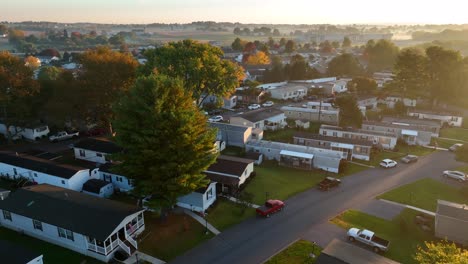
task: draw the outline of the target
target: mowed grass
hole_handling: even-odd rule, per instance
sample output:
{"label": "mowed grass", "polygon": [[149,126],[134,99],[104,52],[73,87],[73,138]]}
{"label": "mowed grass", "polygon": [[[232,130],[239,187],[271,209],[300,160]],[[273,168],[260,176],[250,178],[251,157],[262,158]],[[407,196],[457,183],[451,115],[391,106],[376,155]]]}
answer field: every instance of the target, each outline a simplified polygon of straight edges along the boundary
{"label": "mowed grass", "polygon": [[205,234],[205,227],[186,214],[169,214],[166,219],[161,219],[158,215],[147,212],[149,213],[145,213],[145,232],[139,237],[143,240],[139,242],[139,250],[145,253],[163,260],[167,262],[182,254],[186,251],[207,240],[215,236],[211,233]]}
{"label": "mowed grass", "polygon": [[25,235],[19,233],[5,228],[0,228],[0,239],[8,241],[12,243],[30,250],[35,253],[43,255],[43,262],[49,264],[61,264],[65,263],[76,264],[80,264],[84,263],[88,264],[103,263],[98,260],[82,255],[78,253],[56,245],[48,243],[44,241]]}
{"label": "mowed grass", "polygon": [[468,142],[468,131],[467,129],[459,128],[444,128],[440,130],[440,132],[439,136],[442,137],[454,139]]}
{"label": "mowed grass", "polygon": [[435,212],[437,207],[437,199],[440,199],[452,202],[461,203],[468,203],[468,199],[464,198],[459,189],[455,187],[433,179],[428,178],[417,181],[392,190],[377,197],[380,199],[384,199],[404,204],[410,205],[427,210]]}
{"label": "mowed grass", "polygon": [[208,222],[221,231],[226,229],[243,221],[249,218],[254,217],[256,213],[254,208],[242,208],[241,205],[235,203],[223,198],[219,197],[217,200],[216,204],[211,207],[207,212],[208,216],[207,215]]}
{"label": "mowed grass", "polygon": [[[288,247],[264,263],[267,264],[311,264],[315,263],[316,258],[320,254],[322,249],[318,246],[314,246],[310,241],[303,240],[301,239],[292,244]],[[316,257],[314,258],[309,255],[313,253]]]}
{"label": "mowed grass", "polygon": [[402,213],[390,221],[363,213],[358,211],[352,210],[347,211],[332,219],[331,222],[345,229],[343,232],[346,232],[349,228],[354,227],[361,229],[367,229],[375,232],[377,236],[381,237],[390,241],[389,250],[382,255],[386,257],[406,264],[418,263],[412,258],[418,246],[423,246],[423,241],[431,241],[435,239],[432,232],[423,231],[419,226],[414,223],[414,219],[416,215],[420,214],[419,212],[405,208]]}
{"label": "mowed grass", "polygon": [[408,154],[415,155],[421,157],[432,153],[437,150],[420,146],[403,146],[397,145],[395,149],[396,151],[383,150],[378,152],[371,153],[371,161],[365,161],[355,160],[356,162],[372,166],[379,166],[379,163],[384,159],[391,159],[397,161]]}
{"label": "mowed grass", "polygon": [[447,149],[457,143],[462,143],[463,145],[463,142],[458,140],[443,139],[439,138],[432,138],[431,141],[431,146],[436,146],[440,148],[445,148]]}
{"label": "mowed grass", "polygon": [[280,166],[275,161],[264,161],[262,165],[255,167],[256,176],[251,180],[243,191],[251,193],[254,195],[253,202],[256,204],[263,204],[267,198],[270,199],[277,199],[284,200],[296,194],[312,188],[326,176],[326,172],[318,170],[302,170]]}

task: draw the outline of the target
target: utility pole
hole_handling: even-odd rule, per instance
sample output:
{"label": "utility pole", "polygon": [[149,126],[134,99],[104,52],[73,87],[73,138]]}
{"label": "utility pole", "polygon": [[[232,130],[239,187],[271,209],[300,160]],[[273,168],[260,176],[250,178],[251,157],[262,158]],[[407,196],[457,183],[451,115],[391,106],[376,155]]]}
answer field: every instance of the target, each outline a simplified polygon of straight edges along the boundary
{"label": "utility pole", "polygon": [[321,112],[322,104],[322,100],[320,100],[318,112],[318,123],[322,122],[321,121]]}

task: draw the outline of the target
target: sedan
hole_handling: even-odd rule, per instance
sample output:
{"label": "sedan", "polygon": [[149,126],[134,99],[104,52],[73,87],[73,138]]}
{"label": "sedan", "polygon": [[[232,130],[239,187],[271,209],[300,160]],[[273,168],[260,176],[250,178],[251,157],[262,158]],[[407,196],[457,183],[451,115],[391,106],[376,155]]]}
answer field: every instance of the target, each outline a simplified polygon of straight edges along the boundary
{"label": "sedan", "polygon": [[252,104],[248,106],[248,109],[251,110],[259,109],[261,106],[258,104]]}
{"label": "sedan", "polygon": [[223,121],[223,117],[218,115],[219,116],[213,116],[208,119],[209,122],[218,122]]}
{"label": "sedan", "polygon": [[468,181],[468,178],[466,174],[462,172],[458,171],[453,171],[445,170],[447,171],[443,171],[443,176],[447,178],[451,178],[459,181],[460,182],[464,182]]}
{"label": "sedan", "polygon": [[379,165],[384,168],[390,168],[395,167],[397,166],[397,162],[390,159],[385,159],[381,161]]}
{"label": "sedan", "polygon": [[268,101],[264,103],[261,105],[264,107],[270,107],[274,105],[275,104],[271,101]]}
{"label": "sedan", "polygon": [[400,160],[404,163],[408,164],[413,162],[417,162],[418,160],[418,156],[412,155],[408,155],[404,157]]}

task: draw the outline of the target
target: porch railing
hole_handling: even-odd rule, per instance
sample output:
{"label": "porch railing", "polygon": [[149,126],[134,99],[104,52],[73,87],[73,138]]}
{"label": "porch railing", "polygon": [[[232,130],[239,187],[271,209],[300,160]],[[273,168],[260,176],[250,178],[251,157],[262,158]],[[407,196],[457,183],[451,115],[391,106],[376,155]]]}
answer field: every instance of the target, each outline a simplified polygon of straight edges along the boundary
{"label": "porch railing", "polygon": [[136,249],[138,248],[137,243],[131,236],[129,236],[127,237],[127,241],[129,241],[132,246]]}
{"label": "porch railing", "polygon": [[131,251],[129,247],[123,243],[120,239],[116,240],[118,241],[118,245],[126,252],[129,254],[127,255],[131,255]]}

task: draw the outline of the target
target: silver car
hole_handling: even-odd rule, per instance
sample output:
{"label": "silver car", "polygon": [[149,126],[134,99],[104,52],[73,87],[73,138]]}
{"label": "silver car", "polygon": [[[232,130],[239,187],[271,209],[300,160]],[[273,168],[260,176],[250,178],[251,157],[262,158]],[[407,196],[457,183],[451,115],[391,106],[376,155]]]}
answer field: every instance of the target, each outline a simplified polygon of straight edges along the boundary
{"label": "silver car", "polygon": [[459,143],[457,143],[455,144],[450,147],[449,146],[449,150],[453,152],[457,150],[459,148],[463,146],[463,144]]}
{"label": "silver car", "polygon": [[458,171],[454,171],[446,170],[447,171],[443,171],[443,176],[446,178],[451,178],[456,180],[460,182],[464,182],[468,181],[468,178],[466,174],[462,172]]}

